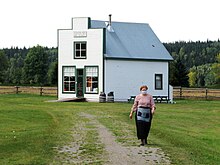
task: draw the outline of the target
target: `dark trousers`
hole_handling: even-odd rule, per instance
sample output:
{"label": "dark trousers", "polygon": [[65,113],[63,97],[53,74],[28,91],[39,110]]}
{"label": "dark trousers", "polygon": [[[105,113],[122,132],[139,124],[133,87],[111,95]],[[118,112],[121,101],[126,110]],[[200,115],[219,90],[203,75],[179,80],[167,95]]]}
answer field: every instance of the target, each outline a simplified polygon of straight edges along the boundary
{"label": "dark trousers", "polygon": [[152,113],[151,115],[150,122],[138,121],[137,118],[137,114],[135,114],[135,118],[136,124],[137,135],[138,139],[147,139],[151,126],[152,117]]}

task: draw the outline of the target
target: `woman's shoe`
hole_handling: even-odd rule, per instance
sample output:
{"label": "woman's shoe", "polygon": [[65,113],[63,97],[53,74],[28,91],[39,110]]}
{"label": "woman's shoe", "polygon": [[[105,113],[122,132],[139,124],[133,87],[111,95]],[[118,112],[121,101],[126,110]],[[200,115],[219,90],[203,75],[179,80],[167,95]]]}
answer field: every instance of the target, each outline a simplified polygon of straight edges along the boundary
{"label": "woman's shoe", "polygon": [[148,144],[147,139],[145,139],[145,144]]}
{"label": "woman's shoe", "polygon": [[145,140],[143,139],[141,139],[141,144],[139,145],[144,146],[145,144]]}

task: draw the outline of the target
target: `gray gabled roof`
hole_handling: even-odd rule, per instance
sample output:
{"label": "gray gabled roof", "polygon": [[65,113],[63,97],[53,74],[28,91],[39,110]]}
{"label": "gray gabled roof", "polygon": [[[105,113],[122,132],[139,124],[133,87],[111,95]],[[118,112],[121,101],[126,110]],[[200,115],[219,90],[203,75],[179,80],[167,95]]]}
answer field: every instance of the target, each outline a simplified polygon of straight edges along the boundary
{"label": "gray gabled roof", "polygon": [[113,22],[111,23],[111,27],[113,30],[113,32],[107,30],[106,23],[105,21],[101,21],[91,20],[91,28],[106,28],[106,52],[105,57],[108,58],[136,59],[151,60],[174,60],[164,46],[157,37],[148,24],[140,23]]}

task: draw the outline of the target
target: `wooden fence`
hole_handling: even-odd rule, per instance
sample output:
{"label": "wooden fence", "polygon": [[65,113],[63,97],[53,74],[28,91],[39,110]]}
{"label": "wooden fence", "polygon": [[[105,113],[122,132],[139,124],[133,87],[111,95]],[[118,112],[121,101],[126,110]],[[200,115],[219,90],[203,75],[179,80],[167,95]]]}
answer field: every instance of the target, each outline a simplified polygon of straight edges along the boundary
{"label": "wooden fence", "polygon": [[[173,87],[173,98],[175,99],[190,98],[194,98],[212,100],[220,100],[220,89],[216,89],[200,88],[191,88],[177,87]],[[57,96],[57,87],[36,87],[18,86],[0,86],[0,94],[10,94],[15,93],[13,94],[25,93],[43,95],[48,95]]]}
{"label": "wooden fence", "polygon": [[220,100],[220,89],[216,89],[202,88],[191,88],[177,87],[173,87],[173,98],[179,99],[186,98],[194,98],[210,100]]}
{"label": "wooden fence", "polygon": [[57,87],[35,87],[19,86],[0,86],[0,94],[17,94],[22,93],[33,94],[44,95],[48,95],[57,96]]}

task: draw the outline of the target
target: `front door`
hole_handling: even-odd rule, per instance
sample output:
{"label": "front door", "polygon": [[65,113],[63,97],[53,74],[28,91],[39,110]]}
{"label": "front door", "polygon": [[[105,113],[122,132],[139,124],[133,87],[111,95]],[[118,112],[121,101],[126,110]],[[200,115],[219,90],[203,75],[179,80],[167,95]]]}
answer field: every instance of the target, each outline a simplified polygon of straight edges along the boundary
{"label": "front door", "polygon": [[84,85],[83,80],[83,69],[77,69],[77,84],[76,93],[76,97],[84,97],[84,88],[83,83]]}

